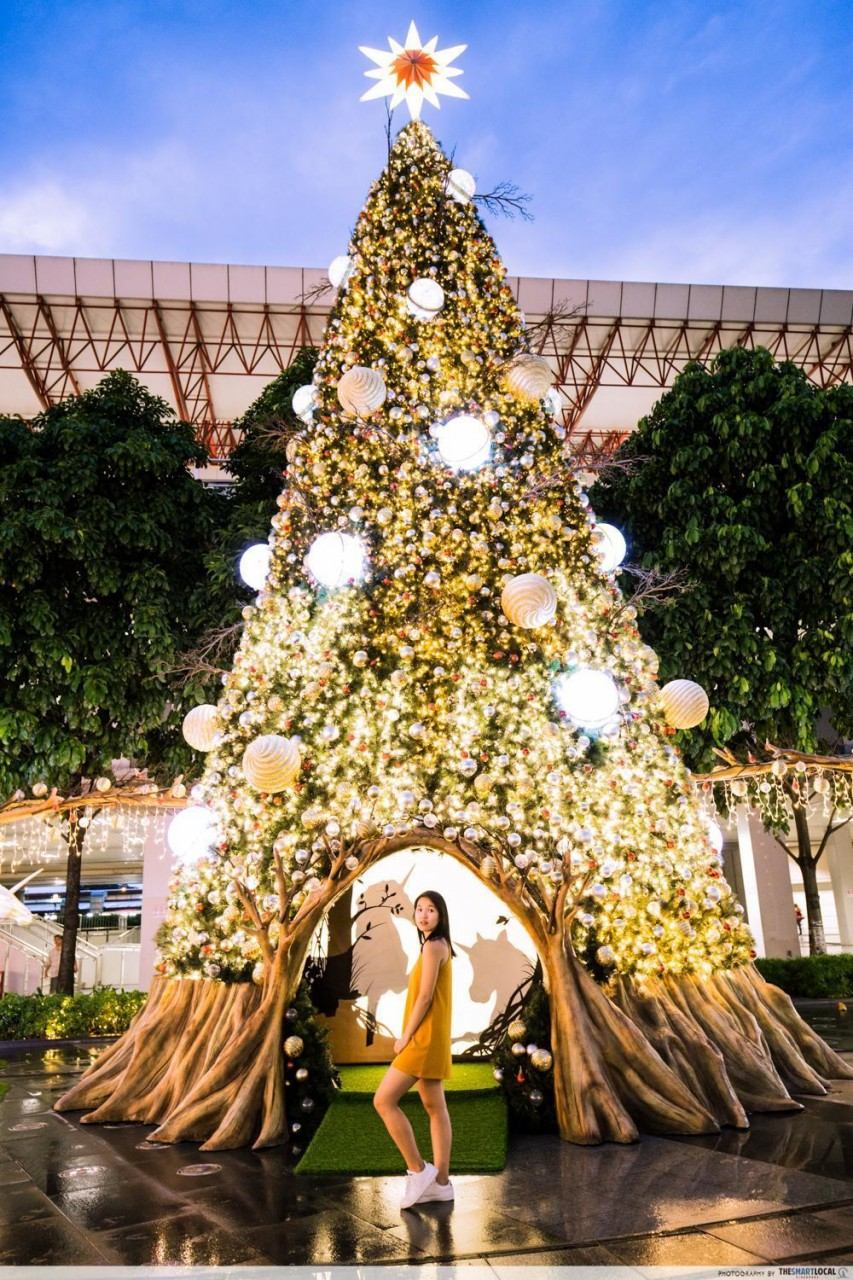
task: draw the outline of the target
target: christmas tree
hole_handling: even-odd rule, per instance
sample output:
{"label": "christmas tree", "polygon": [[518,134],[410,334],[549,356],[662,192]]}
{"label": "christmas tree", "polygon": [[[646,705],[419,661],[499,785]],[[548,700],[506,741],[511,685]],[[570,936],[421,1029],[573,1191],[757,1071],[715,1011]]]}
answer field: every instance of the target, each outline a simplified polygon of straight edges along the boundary
{"label": "christmas tree", "polygon": [[[191,712],[190,740],[210,748],[186,823],[199,823],[204,856],[176,872],[153,993],[134,1027],[58,1105],[96,1108],[90,1119],[157,1121],[157,1140],[203,1139],[206,1148],[281,1142],[287,1135],[284,1038],[309,943],[332,903],[375,861],[402,848],[443,850],[483,878],[526,928],[540,955],[550,999],[555,1104],[560,1133],[573,1141],[634,1140],[639,1128],[693,1134],[746,1123],[748,1109],[798,1109],[789,1091],[824,1093],[823,1077],[850,1073],[751,966],[751,942],[694,789],[673,745],[655,662],[614,582],[610,547],[573,472],[547,364],[534,354],[493,242],[478,215],[469,174],[454,169],[427,127],[416,118],[399,132],[355,226],[312,386],[296,396],[307,426],[295,444],[270,539],[269,567],[218,705]],[[426,60],[450,75],[449,58],[409,34],[399,86],[423,90]]]}

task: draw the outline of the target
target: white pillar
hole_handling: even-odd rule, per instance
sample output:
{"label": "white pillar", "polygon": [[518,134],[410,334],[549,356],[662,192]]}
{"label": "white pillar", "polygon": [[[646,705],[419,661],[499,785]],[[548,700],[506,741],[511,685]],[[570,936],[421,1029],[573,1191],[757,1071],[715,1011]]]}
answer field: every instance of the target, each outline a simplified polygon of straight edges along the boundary
{"label": "white pillar", "polygon": [[825,855],[831,879],[836,908],[840,944],[843,949],[853,949],[853,822],[835,832],[829,838]]}
{"label": "white pillar", "polygon": [[737,828],[740,866],[744,898],[743,904],[746,914],[746,918],[755,941],[756,950],[759,956],[765,956],[765,947],[754,852],[748,812],[745,806],[737,806]]}
{"label": "white pillar", "polygon": [[168,885],[174,858],[165,841],[165,832],[173,814],[170,810],[165,816],[165,823],[152,821],[149,825],[143,850],[143,878],[139,968],[139,990],[148,990],[153,976],[156,946],[155,936],[164,918],[168,901]]}

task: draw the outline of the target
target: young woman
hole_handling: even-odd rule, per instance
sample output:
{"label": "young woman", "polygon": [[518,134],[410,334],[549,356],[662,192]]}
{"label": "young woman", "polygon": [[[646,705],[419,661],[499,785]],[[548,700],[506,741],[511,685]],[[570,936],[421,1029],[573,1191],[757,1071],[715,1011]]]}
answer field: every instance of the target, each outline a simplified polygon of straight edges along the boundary
{"label": "young woman", "polygon": [[[420,894],[414,905],[414,917],[421,941],[421,953],[410,976],[402,1032],[394,1047],[396,1055],[374,1097],[374,1105],[407,1165],[407,1178],[400,1208],[408,1208],[419,1202],[453,1200],[454,1194],[448,1174],[452,1134],[442,1082],[451,1076],[451,959],[453,955],[447,906],[442,895],[431,891]],[[429,1119],[434,1164],[423,1161],[409,1120],[397,1104],[415,1083]]]}

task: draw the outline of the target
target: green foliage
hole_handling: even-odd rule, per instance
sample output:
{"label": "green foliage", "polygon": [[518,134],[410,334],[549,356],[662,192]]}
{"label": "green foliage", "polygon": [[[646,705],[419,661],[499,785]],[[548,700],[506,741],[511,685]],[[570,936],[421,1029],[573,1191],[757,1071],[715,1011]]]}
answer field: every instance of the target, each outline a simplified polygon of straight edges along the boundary
{"label": "green foliage", "polygon": [[[557,1125],[554,1101],[553,1069],[543,1071],[532,1068],[528,1054],[516,1055],[512,1052],[513,1043],[536,1046],[551,1051],[550,1031],[551,1027],[549,1000],[541,979],[537,974],[524,1001],[519,1017],[525,1028],[524,1036],[516,1043],[507,1036],[501,1043],[494,1056],[495,1068],[502,1072],[501,1083],[509,1104],[512,1121],[519,1130],[537,1132],[557,1132]],[[543,1095],[540,1102],[531,1101],[531,1092]]]}
{"label": "green foliage", "polygon": [[146,993],[138,991],[119,991],[106,986],[85,994],[70,996],[38,992],[28,996],[7,993],[0,1000],[0,1040],[65,1039],[82,1037],[119,1035],[125,1031],[146,1000]]}
{"label": "green foliage", "polygon": [[779,987],[793,997],[810,998],[847,998],[853,996],[853,955],[847,954],[818,955],[788,958],[759,958],[755,962],[763,978],[768,982]]}
{"label": "green foliage", "polygon": [[[239,442],[229,458],[226,469],[237,483],[228,495],[227,507],[221,527],[206,560],[206,573],[209,590],[218,599],[219,611],[214,615],[221,626],[239,622],[241,609],[254,593],[240,581],[237,570],[239,556],[248,545],[267,539],[277,500],[284,488],[287,468],[286,447],[289,440],[298,436],[305,426],[294,414],[291,403],[293,393],[298,387],[311,382],[318,352],[307,347],[299,352],[291,365],[268,385],[260,396],[234,424],[235,431],[241,434]],[[230,663],[220,655],[220,665],[226,666]],[[236,635],[228,655],[238,644]]]}
{"label": "green foliage", "polygon": [[661,657],[661,679],[694,678],[706,688],[712,706],[701,726],[677,738],[693,768],[708,768],[716,761],[711,748],[724,745],[740,753],[768,739],[777,745],[811,752],[819,747],[815,727],[822,707],[831,709],[834,729],[843,736],[853,735],[853,386],[839,385],[823,390],[810,383],[802,370],[789,363],[775,365],[769,351],[737,348],[721,353],[709,367],[692,362],[619,451],[621,460],[636,464],[598,482],[590,495],[600,518],[617,523],[627,535],[630,560],[645,567],[686,570],[694,588],[640,619],[642,635]]}
{"label": "green foliage", "polygon": [[177,422],[168,406],[125,372],[110,373],[95,389],[48,409],[32,423],[0,418],[0,509],[0,664],[6,677],[0,689],[0,797],[42,780],[67,793],[81,778],[109,770],[111,760],[125,755],[154,766],[162,759],[171,767],[187,761],[186,750],[171,759],[181,717],[200,697],[191,684],[180,695],[167,673],[177,654],[186,649],[208,618],[203,559],[224,500],[192,478],[189,468],[207,460],[189,424]]}

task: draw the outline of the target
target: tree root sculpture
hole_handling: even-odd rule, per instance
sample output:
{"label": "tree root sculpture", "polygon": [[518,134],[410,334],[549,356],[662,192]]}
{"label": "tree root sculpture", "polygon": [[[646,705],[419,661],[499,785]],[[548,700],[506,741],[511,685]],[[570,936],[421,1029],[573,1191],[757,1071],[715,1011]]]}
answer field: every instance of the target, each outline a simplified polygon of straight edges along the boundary
{"label": "tree root sculpture", "polygon": [[555,1103],[561,1136],[579,1144],[595,1144],[603,1141],[632,1142],[638,1138],[637,1120],[647,1131],[677,1133],[715,1133],[719,1127],[704,1103],[696,1098],[657,1052],[640,1028],[594,983],[561,935],[551,940],[544,957],[551,1009],[554,1062]]}

